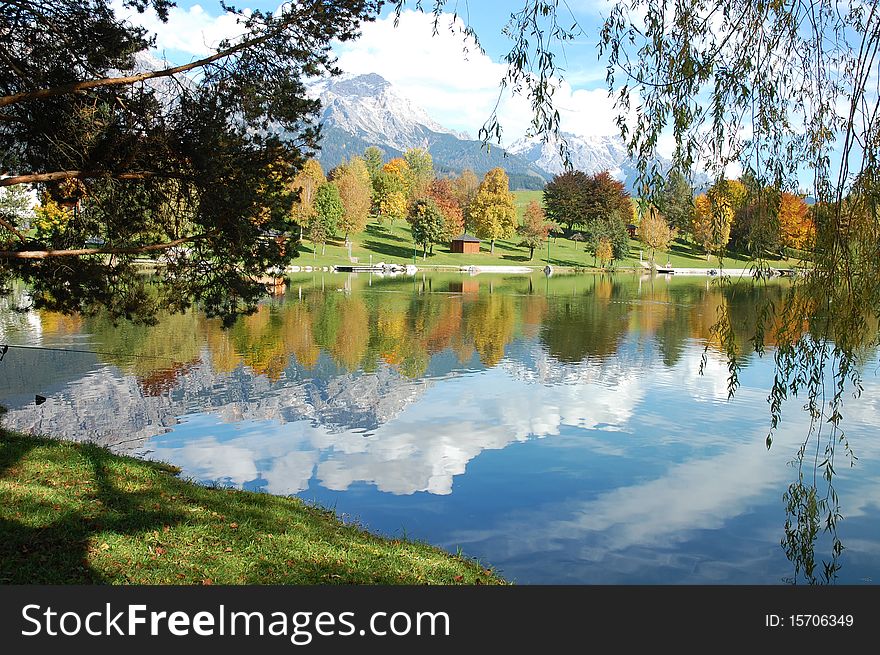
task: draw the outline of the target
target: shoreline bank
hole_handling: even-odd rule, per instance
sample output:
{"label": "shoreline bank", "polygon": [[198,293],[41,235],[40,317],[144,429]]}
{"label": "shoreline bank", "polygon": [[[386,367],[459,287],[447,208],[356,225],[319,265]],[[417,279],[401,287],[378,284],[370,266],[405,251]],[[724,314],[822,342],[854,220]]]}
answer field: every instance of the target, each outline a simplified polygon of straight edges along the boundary
{"label": "shoreline bank", "polygon": [[297,498],[233,489],[208,487],[179,477],[179,470],[167,464],[113,453],[99,446],[0,430],[0,584],[157,584],[161,585],[240,584],[362,584],[375,585],[428,584],[454,585],[511,584],[479,562],[426,543],[377,535],[354,523],[344,522],[331,510],[311,505]]}

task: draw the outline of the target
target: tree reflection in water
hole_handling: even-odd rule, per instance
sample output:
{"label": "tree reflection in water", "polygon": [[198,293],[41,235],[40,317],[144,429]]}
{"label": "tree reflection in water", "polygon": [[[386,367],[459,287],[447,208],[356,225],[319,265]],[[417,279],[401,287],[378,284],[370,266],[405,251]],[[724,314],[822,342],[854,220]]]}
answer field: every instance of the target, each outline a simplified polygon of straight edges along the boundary
{"label": "tree reflection in water", "polygon": [[[287,294],[270,300],[229,328],[196,312],[160,317],[157,326],[127,326],[97,317],[74,319],[46,312],[35,313],[42,343],[63,342],[76,333],[88,334],[94,351],[120,354],[97,356],[135,378],[145,398],[167,395],[198,366],[208,366],[215,375],[246,371],[275,389],[301,376],[328,376],[376,371],[385,366],[412,380],[445,374],[443,367],[458,366],[477,370],[503,366],[518,342],[535,341],[556,363],[576,365],[604,362],[622,353],[654,350],[667,369],[677,365],[688,348],[702,343],[704,355],[728,361],[729,391],[735,393],[738,377],[765,348],[774,353],[779,370],[770,398],[771,435],[777,426],[786,399],[805,391],[811,419],[809,433],[791,461],[795,477],[782,496],[786,511],[781,545],[794,570],[789,582],[832,583],[838,575],[843,547],[837,528],[843,513],[834,486],[835,449],[842,446],[850,462],[856,461],[839,423],[845,381],[858,391],[858,380],[833,348],[812,336],[819,326],[792,322],[802,300],[785,280],[768,280],[758,284],[640,277],[635,274],[560,276],[463,277],[454,273],[415,280],[406,277],[386,279],[329,275],[292,277]],[[824,381],[798,377],[793,371],[808,368],[788,357],[827,357],[837,371],[827,400]],[[33,323],[21,322],[20,316],[4,313],[3,331],[11,341],[26,341]],[[866,359],[873,354],[869,343],[860,350]]]}

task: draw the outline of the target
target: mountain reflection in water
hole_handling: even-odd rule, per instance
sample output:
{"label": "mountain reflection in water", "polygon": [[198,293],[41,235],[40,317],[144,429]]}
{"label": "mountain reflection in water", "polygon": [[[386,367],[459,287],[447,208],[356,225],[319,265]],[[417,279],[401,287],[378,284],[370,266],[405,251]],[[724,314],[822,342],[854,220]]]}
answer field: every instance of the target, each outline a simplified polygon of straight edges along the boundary
{"label": "mountain reflection in water", "polygon": [[[711,337],[719,306],[728,310],[739,342],[746,346],[761,302],[782,302],[787,282],[723,287],[703,278],[673,279],[630,275],[561,277],[432,275],[393,278],[320,273],[293,277],[287,291],[228,329],[196,312],[161,318],[156,327],[113,325],[98,318],[64,317],[45,312],[3,313],[0,342],[97,352],[10,349],[0,367],[0,402],[6,406],[5,427],[101,443],[118,452],[139,454],[180,465],[186,478],[317,500],[379,532],[423,539],[486,561],[520,583],[779,583],[792,574],[779,542],[786,511],[779,500],[794,475],[788,464],[806,433],[807,418],[793,399],[770,451],[763,444],[770,423],[766,398],[774,374],[770,356],[745,358],[736,397],[728,401],[727,363]],[[857,466],[837,474],[845,519],[840,529],[851,534],[839,580],[857,582],[870,578],[880,562],[880,534],[876,526],[878,449],[871,438],[880,422],[876,379],[869,373],[862,398],[847,405],[848,436],[859,457]],[[764,339],[773,346],[773,321]],[[48,399],[35,406],[35,392]],[[705,374],[698,372],[706,349]]]}

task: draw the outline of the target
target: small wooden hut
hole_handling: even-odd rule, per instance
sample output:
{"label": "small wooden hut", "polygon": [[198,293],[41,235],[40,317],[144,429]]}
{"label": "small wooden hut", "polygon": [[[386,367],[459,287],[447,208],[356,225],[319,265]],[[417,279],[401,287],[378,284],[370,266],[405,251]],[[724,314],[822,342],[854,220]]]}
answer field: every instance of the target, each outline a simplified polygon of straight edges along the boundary
{"label": "small wooden hut", "polygon": [[452,239],[451,246],[451,252],[467,254],[476,253],[480,253],[480,239],[467,234],[462,234]]}

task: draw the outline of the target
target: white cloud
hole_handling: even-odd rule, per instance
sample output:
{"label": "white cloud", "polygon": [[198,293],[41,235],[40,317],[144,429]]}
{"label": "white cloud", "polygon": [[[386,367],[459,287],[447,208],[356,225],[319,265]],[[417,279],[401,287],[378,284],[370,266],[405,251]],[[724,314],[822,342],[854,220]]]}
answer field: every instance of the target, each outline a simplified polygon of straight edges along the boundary
{"label": "white cloud", "polygon": [[[203,57],[213,52],[221,40],[233,38],[242,34],[243,30],[236,16],[226,13],[216,16],[211,15],[200,5],[196,4],[187,9],[175,7],[170,10],[167,23],[161,22],[152,9],[142,14],[123,6],[122,0],[111,0],[111,5],[117,16],[124,17],[132,23],[143,27],[156,36],[156,48],[159,53],[174,52],[197,58]],[[244,9],[245,16],[250,13],[250,9]]]}
{"label": "white cloud", "polygon": [[[393,15],[363,25],[360,39],[334,46],[341,69],[352,74],[377,73],[390,81],[438,122],[449,128],[469,133],[474,139],[495,108],[503,130],[502,139],[507,146],[527,132],[532,118],[530,103],[526,97],[512,93],[510,89],[500,92],[500,84],[506,73],[506,65],[480,53],[473,42],[462,37],[463,23],[447,13],[441,16],[438,34],[432,36],[434,16],[428,12],[404,11],[396,28]],[[233,38],[243,31],[232,14],[213,15],[197,4],[186,9],[175,7],[170,11],[168,23],[162,23],[152,10],[141,14],[122,6],[122,0],[111,0],[114,11],[156,35],[156,51],[176,62],[206,56],[225,38]],[[585,136],[616,134],[613,106],[602,83],[593,76],[593,83],[600,86],[591,89],[575,88],[563,80],[555,95],[555,102],[560,111],[563,130]]]}
{"label": "white cloud", "polygon": [[[433,15],[410,11],[403,13],[396,28],[392,16],[363,26],[362,37],[338,48],[339,66],[346,72],[356,74],[377,73],[387,79],[444,126],[476,135],[497,105],[497,114],[503,129],[502,139],[507,145],[528,131],[532,116],[530,104],[526,97],[514,94],[508,89],[499,96],[500,84],[506,73],[506,65],[478,52],[470,41],[467,54],[463,50],[463,38],[457,30],[463,26],[460,20],[453,25],[451,15],[445,14],[441,18],[439,34],[432,36]],[[564,80],[553,97],[560,111],[563,130],[586,136],[616,134],[612,101],[604,88],[575,89]]]}

